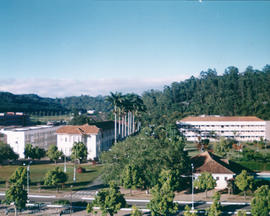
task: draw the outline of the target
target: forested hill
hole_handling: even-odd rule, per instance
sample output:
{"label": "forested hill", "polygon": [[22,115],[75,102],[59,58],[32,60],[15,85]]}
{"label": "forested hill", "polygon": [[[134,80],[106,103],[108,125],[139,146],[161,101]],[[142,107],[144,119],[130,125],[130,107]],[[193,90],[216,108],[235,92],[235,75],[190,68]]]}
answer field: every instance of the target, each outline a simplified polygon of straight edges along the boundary
{"label": "forested hill", "polygon": [[27,94],[17,95],[7,92],[0,92],[0,112],[27,112],[27,113],[31,112],[42,111],[66,111],[66,108],[65,108],[60,104],[55,101],[55,99],[49,98],[44,98],[34,94]]}
{"label": "forested hill", "polygon": [[66,108],[70,110],[94,110],[103,112],[107,112],[111,110],[112,108],[111,104],[105,101],[105,97],[101,96],[93,97],[85,95],[80,95],[82,96],[75,96],[62,98],[56,99],[56,101]]}
{"label": "forested hill", "polygon": [[148,111],[142,118],[148,123],[157,124],[164,124],[178,120],[187,115],[200,115],[204,114],[211,115],[226,115],[230,116],[235,115],[254,115],[266,120],[266,119],[270,120],[270,65],[266,65],[261,71],[248,67],[245,71],[240,73],[236,67],[228,67],[225,71],[223,75],[218,76],[215,70],[202,71],[199,78],[192,77],[182,82],[174,82],[169,86],[165,86],[163,91],[150,90],[143,93],[143,99]]}
{"label": "forested hill", "polygon": [[0,92],[0,112],[25,112],[29,113],[33,112],[46,111],[61,112],[72,111],[87,110],[92,109],[98,111],[107,112],[113,108],[109,103],[105,101],[105,97],[99,96],[95,97],[85,96],[86,95],[52,99],[54,98],[44,98],[34,94],[27,94],[17,95],[7,92]]}

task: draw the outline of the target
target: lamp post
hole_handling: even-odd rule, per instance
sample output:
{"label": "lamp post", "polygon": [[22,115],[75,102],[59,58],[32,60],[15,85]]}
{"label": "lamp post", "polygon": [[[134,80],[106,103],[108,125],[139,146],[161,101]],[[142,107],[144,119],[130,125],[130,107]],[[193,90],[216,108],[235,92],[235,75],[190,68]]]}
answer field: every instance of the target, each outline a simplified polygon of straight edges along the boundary
{"label": "lamp post", "polygon": [[70,216],[72,215],[72,189],[73,185],[69,186],[71,187],[71,197],[70,210]]}
{"label": "lamp post", "polygon": [[193,175],[194,166],[192,162],[191,166],[192,170],[192,176],[191,174],[192,180],[192,212],[194,209],[194,188]]}

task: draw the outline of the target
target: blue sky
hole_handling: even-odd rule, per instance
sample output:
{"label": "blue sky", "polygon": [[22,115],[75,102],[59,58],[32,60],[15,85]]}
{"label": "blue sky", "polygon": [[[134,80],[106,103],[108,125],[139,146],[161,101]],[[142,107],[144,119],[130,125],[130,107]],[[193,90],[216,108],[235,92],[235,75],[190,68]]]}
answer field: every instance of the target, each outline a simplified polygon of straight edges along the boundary
{"label": "blue sky", "polygon": [[193,75],[198,76],[201,71],[210,68],[216,68],[218,73],[222,74],[225,68],[232,65],[238,67],[242,72],[249,64],[258,69],[270,63],[270,1],[195,1],[177,1],[153,0],[149,1],[83,0],[0,0],[0,91],[9,91],[15,93],[36,93],[42,96],[58,97],[85,94],[92,95],[107,94],[111,91],[135,92],[140,93],[145,90],[153,88],[160,88],[174,81],[181,81]]}

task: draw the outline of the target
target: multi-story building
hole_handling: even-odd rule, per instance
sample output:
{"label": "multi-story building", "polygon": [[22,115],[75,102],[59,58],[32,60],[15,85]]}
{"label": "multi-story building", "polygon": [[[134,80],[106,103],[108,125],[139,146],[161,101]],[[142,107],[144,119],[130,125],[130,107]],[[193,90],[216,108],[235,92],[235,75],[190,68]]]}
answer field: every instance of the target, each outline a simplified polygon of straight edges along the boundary
{"label": "multi-story building", "polygon": [[77,125],[75,126],[71,125],[63,126],[56,131],[57,135],[57,146],[59,150],[63,152],[67,157],[71,156],[73,146],[75,142],[82,142],[86,145],[88,153],[87,159],[94,159],[99,157],[101,152],[104,151],[109,150],[113,142],[114,138],[114,124],[111,120],[106,122],[102,122],[91,125],[86,124],[84,125]]}
{"label": "multi-story building", "polygon": [[268,130],[266,129],[269,128],[269,122],[267,122],[254,116],[211,116],[203,115],[201,116],[190,116],[176,122],[181,133],[185,136],[188,141],[198,141],[201,139],[208,139],[213,140],[219,137],[222,137],[230,139],[234,139],[238,141],[258,141],[268,139],[270,139]]}
{"label": "multi-story building", "polygon": [[15,153],[19,154],[19,158],[24,158],[24,153],[25,145],[28,144],[32,144],[33,146],[37,146],[46,150],[47,150],[49,146],[54,144],[55,145],[57,144],[57,140],[56,131],[59,127],[50,126],[44,125],[40,125],[42,126],[21,127],[13,128],[3,128],[0,132],[6,135],[6,139],[8,144],[12,147]]}

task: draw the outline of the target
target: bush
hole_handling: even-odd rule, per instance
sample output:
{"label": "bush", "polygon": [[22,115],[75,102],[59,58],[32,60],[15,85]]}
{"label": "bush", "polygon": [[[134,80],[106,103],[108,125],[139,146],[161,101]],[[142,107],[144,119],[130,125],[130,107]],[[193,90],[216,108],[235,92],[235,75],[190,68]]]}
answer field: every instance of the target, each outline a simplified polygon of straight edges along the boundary
{"label": "bush", "polygon": [[81,167],[78,167],[77,170],[78,173],[85,173],[86,169],[85,171],[85,168]]}

